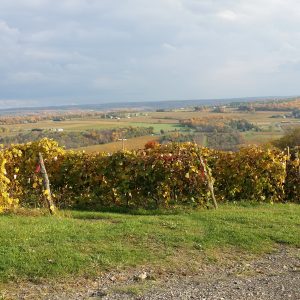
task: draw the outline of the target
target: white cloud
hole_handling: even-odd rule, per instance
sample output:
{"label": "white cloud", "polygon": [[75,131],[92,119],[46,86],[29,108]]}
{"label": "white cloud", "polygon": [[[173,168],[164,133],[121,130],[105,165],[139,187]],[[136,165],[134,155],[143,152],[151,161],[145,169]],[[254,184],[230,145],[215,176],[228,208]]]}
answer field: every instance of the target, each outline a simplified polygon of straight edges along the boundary
{"label": "white cloud", "polygon": [[167,50],[174,51],[177,49],[176,47],[168,43],[164,43],[163,42],[162,47]]}
{"label": "white cloud", "polygon": [[9,27],[7,23],[5,21],[1,20],[0,21],[0,29],[1,35],[3,34],[10,35],[14,35],[14,36],[18,34],[20,32],[17,29]]}
{"label": "white cloud", "polygon": [[39,72],[33,71],[27,71],[23,72],[18,72],[11,75],[10,78],[12,80],[15,82],[24,83],[38,83],[46,79],[45,75]]}
{"label": "white cloud", "polygon": [[18,37],[19,39],[20,34],[19,30],[16,28],[11,27],[4,21],[0,19],[0,49],[4,47],[7,43],[7,45],[11,45],[12,43],[17,42]]}
{"label": "white cloud", "polygon": [[92,81],[92,88],[100,90],[105,89],[109,89],[109,90],[113,89],[117,89],[121,87],[123,85],[123,81],[117,78],[113,78],[108,76],[100,76],[98,77]]}
{"label": "white cloud", "polygon": [[231,10],[226,10],[222,11],[218,13],[217,14],[218,17],[224,20],[229,21],[236,21],[238,19],[238,15],[236,13]]}

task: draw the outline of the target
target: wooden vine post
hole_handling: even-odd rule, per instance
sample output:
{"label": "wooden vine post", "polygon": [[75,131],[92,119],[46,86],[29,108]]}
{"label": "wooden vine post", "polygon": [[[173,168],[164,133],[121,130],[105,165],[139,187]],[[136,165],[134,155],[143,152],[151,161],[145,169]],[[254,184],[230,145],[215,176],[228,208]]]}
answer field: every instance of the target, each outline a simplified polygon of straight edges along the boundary
{"label": "wooden vine post", "polygon": [[44,162],[43,157],[41,153],[39,153],[39,159],[40,171],[42,175],[43,179],[44,189],[44,193],[45,200],[47,204],[50,214],[55,214],[55,206],[51,195],[50,184],[48,176]]}
{"label": "wooden vine post", "polygon": [[214,208],[217,209],[218,207],[218,205],[215,197],[213,185],[213,182],[210,174],[208,174],[205,164],[201,156],[200,157],[200,163],[204,171],[204,174],[206,178],[208,184],[208,188],[211,194],[211,195],[213,202]]}
{"label": "wooden vine post", "polygon": [[213,185],[213,181],[211,176],[208,172],[205,164],[200,154],[198,153],[197,152],[197,156],[200,162],[202,169],[203,167],[203,172],[205,177],[207,181],[207,183],[208,189],[211,195],[213,202],[214,208],[217,209],[218,207],[218,205],[215,197]]}

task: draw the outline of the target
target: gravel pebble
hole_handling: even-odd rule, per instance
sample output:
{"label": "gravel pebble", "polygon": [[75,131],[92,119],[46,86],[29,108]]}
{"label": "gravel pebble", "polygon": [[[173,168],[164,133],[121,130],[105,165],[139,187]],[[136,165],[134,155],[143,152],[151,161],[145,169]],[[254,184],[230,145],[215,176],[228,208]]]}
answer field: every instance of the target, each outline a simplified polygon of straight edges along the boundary
{"label": "gravel pebble", "polygon": [[[212,265],[204,266],[197,272],[190,274],[185,270],[169,273],[162,273],[151,270],[130,270],[119,272],[110,272],[94,280],[80,278],[72,282],[52,284],[48,283],[27,283],[12,284],[2,292],[3,299],[38,299],[53,300],[70,299],[79,300],[88,299],[92,300],[101,299],[105,300],[124,299],[146,300],[171,299],[225,300],[280,300],[285,299],[300,300],[300,250],[281,246],[278,252],[251,261],[241,262],[233,262],[229,267]],[[143,280],[135,280],[139,275]]]}

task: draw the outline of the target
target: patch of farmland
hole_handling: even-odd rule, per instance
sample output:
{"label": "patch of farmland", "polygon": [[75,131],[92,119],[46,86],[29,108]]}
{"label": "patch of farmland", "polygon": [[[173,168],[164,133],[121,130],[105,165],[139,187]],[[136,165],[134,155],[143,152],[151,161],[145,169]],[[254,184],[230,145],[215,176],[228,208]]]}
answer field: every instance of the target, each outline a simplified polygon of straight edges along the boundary
{"label": "patch of farmland", "polygon": [[[122,141],[118,141],[114,142],[105,144],[89,146],[76,149],[77,150],[83,150],[88,153],[99,152],[110,152],[108,153],[115,152],[121,150],[122,150]],[[124,141],[124,146],[126,150],[134,150],[143,149],[145,144],[149,141],[154,140],[158,141],[159,137],[160,136],[154,136],[148,135],[150,136],[146,136],[129,139]]]}

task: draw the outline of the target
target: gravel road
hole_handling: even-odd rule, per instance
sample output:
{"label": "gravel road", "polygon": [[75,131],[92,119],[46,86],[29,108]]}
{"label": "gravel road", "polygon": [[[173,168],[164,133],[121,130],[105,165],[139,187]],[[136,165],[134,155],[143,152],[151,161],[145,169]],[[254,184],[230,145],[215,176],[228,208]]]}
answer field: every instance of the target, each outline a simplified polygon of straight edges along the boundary
{"label": "gravel road", "polygon": [[227,266],[205,265],[191,275],[183,270],[172,273],[168,272],[162,274],[150,269],[132,270],[108,273],[94,281],[82,278],[75,279],[71,282],[53,284],[45,283],[22,283],[11,285],[2,291],[3,299],[45,299],[49,300],[72,299],[78,300],[87,299],[93,300],[100,299],[104,300],[125,299],[145,300],[168,299],[233,300],[280,300],[285,299],[300,300],[300,249],[290,248],[282,246],[274,253],[252,260],[233,262]]}

